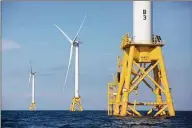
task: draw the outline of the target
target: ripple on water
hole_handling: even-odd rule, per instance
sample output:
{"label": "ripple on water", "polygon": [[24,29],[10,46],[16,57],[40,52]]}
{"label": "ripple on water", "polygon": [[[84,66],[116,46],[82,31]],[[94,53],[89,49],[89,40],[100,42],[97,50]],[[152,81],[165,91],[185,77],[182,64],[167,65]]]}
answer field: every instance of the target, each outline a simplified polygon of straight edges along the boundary
{"label": "ripple on water", "polygon": [[90,111],[76,112],[72,113],[68,111],[38,111],[34,112],[24,111],[2,111],[2,127],[5,128],[38,128],[125,128],[129,127],[136,128],[155,128],[164,127],[170,128],[172,127],[177,128],[183,127],[187,128],[188,127],[192,127],[192,112],[177,112],[177,116],[173,118],[163,119],[157,118],[153,118],[145,117],[141,118],[121,117],[114,117],[108,116],[106,111]]}

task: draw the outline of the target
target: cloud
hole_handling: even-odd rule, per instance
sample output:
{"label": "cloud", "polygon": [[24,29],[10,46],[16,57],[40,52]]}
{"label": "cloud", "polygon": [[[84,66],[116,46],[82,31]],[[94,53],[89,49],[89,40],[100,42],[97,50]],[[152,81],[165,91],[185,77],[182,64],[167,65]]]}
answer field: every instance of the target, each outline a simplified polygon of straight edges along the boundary
{"label": "cloud", "polygon": [[21,47],[17,42],[10,40],[2,40],[2,51],[12,50],[15,49],[19,49]]}

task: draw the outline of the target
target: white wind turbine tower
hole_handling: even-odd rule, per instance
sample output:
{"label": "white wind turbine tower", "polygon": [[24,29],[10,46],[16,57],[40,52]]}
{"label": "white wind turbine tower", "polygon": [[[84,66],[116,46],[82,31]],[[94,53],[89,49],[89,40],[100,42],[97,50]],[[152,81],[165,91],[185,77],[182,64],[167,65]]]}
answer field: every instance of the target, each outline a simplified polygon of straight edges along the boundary
{"label": "white wind turbine tower", "polygon": [[77,33],[73,39],[72,41],[63,30],[56,25],[55,26],[65,37],[70,43],[71,44],[70,53],[68,67],[65,79],[65,82],[63,88],[64,88],[67,82],[67,79],[70,66],[72,58],[73,50],[75,47],[75,95],[72,101],[71,108],[70,106],[70,111],[75,111],[76,109],[74,108],[78,107],[79,111],[82,111],[83,109],[81,103],[81,97],[79,95],[79,44],[82,42],[78,41],[77,42],[77,38],[79,33],[80,32],[86,17],[86,15],[85,15],[80,27]]}
{"label": "white wind turbine tower", "polygon": [[35,96],[35,73],[37,72],[33,72],[32,69],[31,60],[29,65],[30,65],[29,81],[29,85],[31,81],[32,89],[32,102],[29,108],[29,110],[34,111],[32,110],[36,110]]}

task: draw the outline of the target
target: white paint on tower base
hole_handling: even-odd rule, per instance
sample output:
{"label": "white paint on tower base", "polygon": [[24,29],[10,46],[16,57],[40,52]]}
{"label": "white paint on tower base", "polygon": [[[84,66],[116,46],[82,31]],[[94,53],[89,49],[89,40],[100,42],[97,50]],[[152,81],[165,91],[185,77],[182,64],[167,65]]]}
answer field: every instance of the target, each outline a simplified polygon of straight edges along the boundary
{"label": "white paint on tower base", "polygon": [[75,44],[75,96],[76,98],[79,97],[78,90],[79,92],[79,84],[78,86],[79,82],[79,44],[77,44],[79,43]]}
{"label": "white paint on tower base", "polygon": [[32,103],[35,103],[35,76],[36,75],[32,74]]}
{"label": "white paint on tower base", "polygon": [[151,44],[152,42],[152,14],[151,10],[152,2],[150,1],[134,1],[133,4],[133,39],[134,43],[143,44]]}

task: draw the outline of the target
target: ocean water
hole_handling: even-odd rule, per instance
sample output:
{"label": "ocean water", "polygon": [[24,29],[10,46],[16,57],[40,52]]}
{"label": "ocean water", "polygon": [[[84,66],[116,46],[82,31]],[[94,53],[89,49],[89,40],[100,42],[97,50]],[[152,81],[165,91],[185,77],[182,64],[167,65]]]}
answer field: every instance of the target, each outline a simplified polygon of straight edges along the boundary
{"label": "ocean water", "polygon": [[107,115],[107,111],[86,111],[80,112],[58,111],[37,111],[33,112],[27,111],[1,111],[1,122],[2,128],[130,128],[128,127],[135,128],[168,128],[192,128],[192,111],[177,111],[175,117],[167,118],[158,118],[144,117],[140,118],[132,117],[119,117],[109,116]]}

